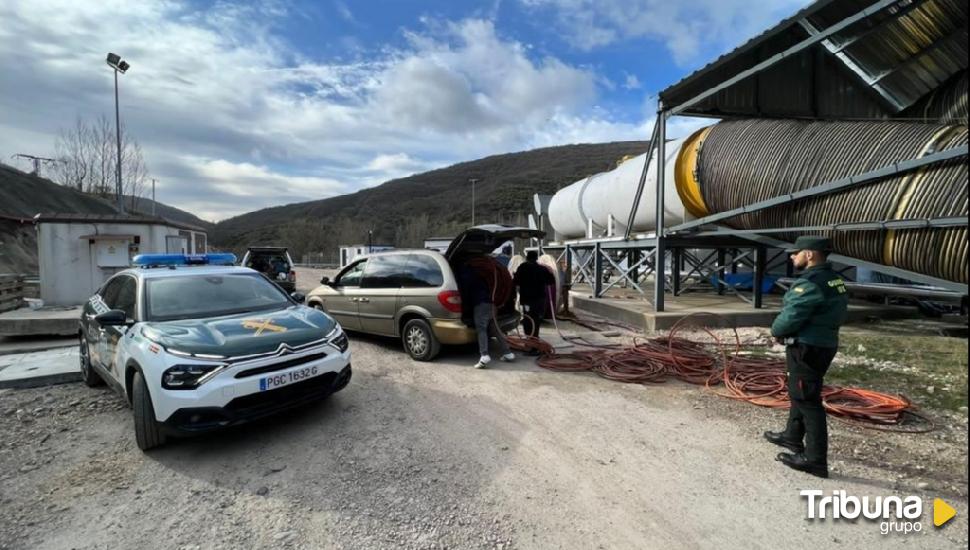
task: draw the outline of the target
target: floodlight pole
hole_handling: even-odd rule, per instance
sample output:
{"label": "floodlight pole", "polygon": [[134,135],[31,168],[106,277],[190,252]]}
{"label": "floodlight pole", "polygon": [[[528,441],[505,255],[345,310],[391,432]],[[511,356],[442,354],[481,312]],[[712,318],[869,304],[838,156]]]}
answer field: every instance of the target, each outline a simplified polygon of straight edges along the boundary
{"label": "floodlight pole", "polygon": [[477,178],[470,178],[469,180],[472,185],[472,197],[471,222],[471,226],[475,227],[475,201],[476,197],[475,190],[476,184],[478,180]]}
{"label": "floodlight pole", "polygon": [[116,184],[117,204],[120,215],[125,213],[123,197],[122,176],[122,162],[120,124],[120,115],[118,85],[118,68],[113,66],[114,76],[115,109],[116,111],[116,139],[117,151]]}

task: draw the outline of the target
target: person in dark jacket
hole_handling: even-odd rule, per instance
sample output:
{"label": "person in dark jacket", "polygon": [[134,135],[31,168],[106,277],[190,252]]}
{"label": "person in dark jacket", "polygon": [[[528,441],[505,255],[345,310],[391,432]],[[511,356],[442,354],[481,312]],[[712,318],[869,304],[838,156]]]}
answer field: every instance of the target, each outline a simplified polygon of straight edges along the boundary
{"label": "person in dark jacket", "polygon": [[555,277],[549,270],[537,263],[538,255],[537,251],[527,251],[526,262],[520,264],[512,280],[519,290],[520,305],[523,311],[522,327],[527,336],[538,337],[541,323],[545,316],[548,299],[548,288],[555,285]]}
{"label": "person in dark jacket", "polygon": [[494,337],[497,341],[501,351],[500,360],[505,362],[514,361],[515,355],[511,351],[501,331],[495,318],[495,307],[492,301],[492,291],[489,287],[487,281],[472,266],[465,264],[459,269],[459,286],[463,304],[467,304],[472,312],[480,354],[480,358],[474,368],[484,369],[492,361],[489,352],[489,338]]}
{"label": "person in dark jacket", "polygon": [[828,443],[826,416],[822,401],[823,378],[837,352],[839,330],[845,319],[848,306],[848,294],[843,280],[826,259],[831,249],[830,238],[803,236],[796,240],[794,249],[789,250],[795,269],[804,270],[785,295],[782,310],[774,321],[771,328],[772,335],[786,346],[786,357],[788,376],[788,389],[791,405],[786,429],[781,432],[765,432],[764,436],[770,442],[788,449],[793,453],[781,452],[776,459],[794,469],[820,477],[828,477],[827,457]]}

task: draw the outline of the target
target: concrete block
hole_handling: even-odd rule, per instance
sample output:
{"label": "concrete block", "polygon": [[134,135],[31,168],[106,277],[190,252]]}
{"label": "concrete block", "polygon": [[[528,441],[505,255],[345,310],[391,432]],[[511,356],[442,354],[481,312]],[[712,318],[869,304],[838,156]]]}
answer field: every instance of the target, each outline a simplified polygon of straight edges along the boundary
{"label": "concrete block", "polygon": [[77,347],[0,356],[0,388],[25,388],[80,381],[81,377]]}

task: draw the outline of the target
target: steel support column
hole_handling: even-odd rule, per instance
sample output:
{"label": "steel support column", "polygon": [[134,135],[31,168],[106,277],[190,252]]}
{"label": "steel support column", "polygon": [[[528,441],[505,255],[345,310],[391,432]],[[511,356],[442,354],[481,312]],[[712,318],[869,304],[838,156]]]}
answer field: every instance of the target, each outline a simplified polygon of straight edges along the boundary
{"label": "steel support column", "polygon": [[725,268],[726,258],[725,250],[722,248],[717,249],[717,268],[716,272],[717,280],[717,295],[724,295],[724,276],[726,272]]}
{"label": "steel support column", "polygon": [[573,279],[572,274],[572,250],[568,243],[565,247],[565,260],[566,264],[565,275],[565,280],[564,285],[568,287],[572,286]]}
{"label": "steel support column", "polygon": [[600,248],[600,243],[596,243],[593,247],[593,297],[597,298],[601,298],[603,293],[603,256],[602,251]]}
{"label": "steel support column", "polygon": [[662,100],[658,100],[657,137],[657,164],[656,205],[656,231],[655,266],[654,277],[655,281],[654,308],[656,312],[664,312],[665,272],[665,243],[664,234],[665,228],[664,203],[665,179],[666,129],[667,113],[664,109]]}
{"label": "steel support column", "polygon": [[754,251],[755,257],[753,288],[753,292],[754,308],[759,309],[763,308],[763,284],[765,272],[766,258],[766,249],[762,246],[757,246]]}
{"label": "steel support column", "polygon": [[671,249],[672,260],[671,258],[672,274],[671,282],[672,284],[672,292],[673,296],[679,296],[681,289],[681,275],[682,249],[679,247],[675,247]]}

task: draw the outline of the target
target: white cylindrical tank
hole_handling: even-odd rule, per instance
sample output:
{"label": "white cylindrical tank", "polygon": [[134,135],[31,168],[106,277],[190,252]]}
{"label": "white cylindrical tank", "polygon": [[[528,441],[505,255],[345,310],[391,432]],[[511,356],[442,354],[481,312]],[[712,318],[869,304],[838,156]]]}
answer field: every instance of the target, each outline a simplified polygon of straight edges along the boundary
{"label": "white cylindrical tank", "polygon": [[[644,154],[623,163],[615,169],[582,179],[562,189],[554,195],[549,205],[549,219],[557,234],[567,238],[585,237],[588,222],[592,220],[595,236],[604,235],[608,226],[610,214],[619,224],[626,224],[634,201],[645,158]],[[685,220],[685,210],[676,189],[674,172],[676,159],[685,139],[665,144],[665,222],[667,227]],[[634,224],[633,231],[653,231],[656,227],[656,150],[654,149]]]}

